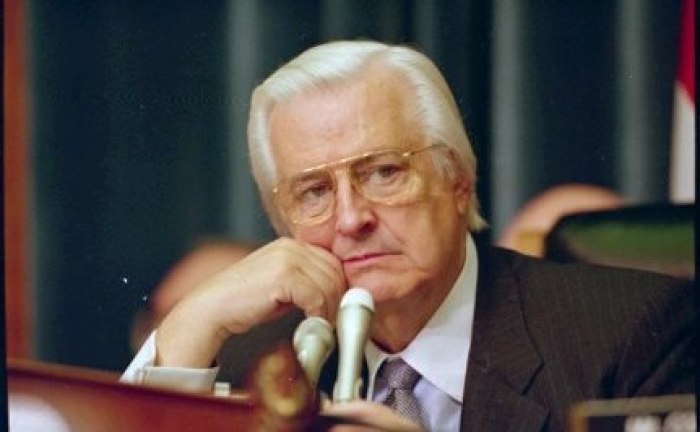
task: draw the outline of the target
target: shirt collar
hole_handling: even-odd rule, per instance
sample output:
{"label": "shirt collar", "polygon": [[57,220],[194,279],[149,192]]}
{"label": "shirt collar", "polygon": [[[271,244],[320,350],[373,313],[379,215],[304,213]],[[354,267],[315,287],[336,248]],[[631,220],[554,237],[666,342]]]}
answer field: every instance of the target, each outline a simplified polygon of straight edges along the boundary
{"label": "shirt collar", "polygon": [[476,248],[472,237],[468,234],[466,245],[467,251],[465,264],[451,291],[425,326],[401,353],[389,354],[380,350],[371,340],[366,346],[365,351],[369,372],[368,398],[372,397],[376,375],[382,361],[388,358],[400,357],[420,373],[422,377],[457,401],[462,403],[468,356],[471,343],[477,280],[478,260]]}

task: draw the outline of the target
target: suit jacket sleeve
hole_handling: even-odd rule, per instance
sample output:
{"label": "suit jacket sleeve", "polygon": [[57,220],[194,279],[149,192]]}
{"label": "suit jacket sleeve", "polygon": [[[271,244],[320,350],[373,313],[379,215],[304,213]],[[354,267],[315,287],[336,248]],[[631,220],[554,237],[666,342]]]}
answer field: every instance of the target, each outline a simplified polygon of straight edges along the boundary
{"label": "suit jacket sleeve", "polygon": [[627,396],[649,396],[653,395],[694,392],[694,357],[693,352],[694,324],[697,319],[697,313],[691,284],[678,281],[671,281],[661,288],[650,293],[648,300],[621,352],[619,371],[615,378],[614,393]]}

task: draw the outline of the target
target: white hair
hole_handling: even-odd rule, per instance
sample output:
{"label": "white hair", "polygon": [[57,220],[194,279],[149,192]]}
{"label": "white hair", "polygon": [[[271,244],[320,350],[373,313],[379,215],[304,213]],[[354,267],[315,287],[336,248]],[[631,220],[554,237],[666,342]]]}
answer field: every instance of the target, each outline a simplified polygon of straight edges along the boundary
{"label": "white hair", "polygon": [[362,78],[369,65],[378,65],[403,76],[414,93],[416,119],[429,142],[443,143],[454,152],[451,159],[443,152],[433,152],[436,166],[452,179],[461,173],[466,176],[470,190],[470,201],[467,216],[469,230],[478,230],[486,225],[479,213],[479,203],[475,192],[476,174],[476,159],[453,96],[444,78],[435,65],[424,55],[410,48],[402,46],[393,46],[371,41],[339,41],[320,45],[307,50],[280,68],[255,89],[252,96],[248,127],[248,145],[252,170],[264,205],[273,224],[279,233],[285,232],[280,217],[272,202],[272,190],[278,180],[270,142],[269,117],[275,104],[288,100],[298,94],[345,83]]}

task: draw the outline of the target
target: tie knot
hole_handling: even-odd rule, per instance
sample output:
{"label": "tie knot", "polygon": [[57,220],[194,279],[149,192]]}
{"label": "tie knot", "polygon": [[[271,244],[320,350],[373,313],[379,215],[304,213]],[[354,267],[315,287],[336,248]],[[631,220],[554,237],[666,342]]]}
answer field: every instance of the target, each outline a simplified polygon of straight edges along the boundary
{"label": "tie knot", "polygon": [[386,361],[383,367],[382,375],[384,376],[390,389],[403,389],[411,391],[420,378],[420,374],[404,361],[398,357],[397,359]]}

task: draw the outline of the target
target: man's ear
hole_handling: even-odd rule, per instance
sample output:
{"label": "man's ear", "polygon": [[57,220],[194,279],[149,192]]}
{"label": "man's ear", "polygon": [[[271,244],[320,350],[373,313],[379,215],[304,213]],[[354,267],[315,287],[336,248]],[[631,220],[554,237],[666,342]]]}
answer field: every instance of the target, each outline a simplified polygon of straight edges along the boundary
{"label": "man's ear", "polygon": [[456,206],[459,214],[464,216],[468,213],[469,204],[471,200],[472,189],[471,184],[467,178],[466,174],[462,173],[458,173],[455,179],[453,188],[455,197]]}
{"label": "man's ear", "polygon": [[453,191],[458,212],[463,216],[467,214],[471,200],[472,188],[472,184],[467,173],[467,169],[453,149],[449,149],[449,157],[453,172]]}

